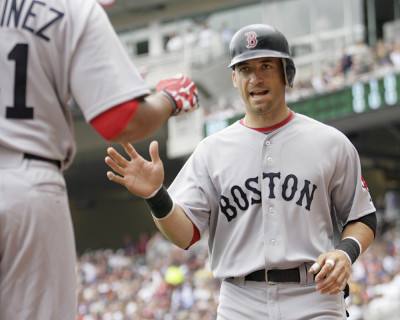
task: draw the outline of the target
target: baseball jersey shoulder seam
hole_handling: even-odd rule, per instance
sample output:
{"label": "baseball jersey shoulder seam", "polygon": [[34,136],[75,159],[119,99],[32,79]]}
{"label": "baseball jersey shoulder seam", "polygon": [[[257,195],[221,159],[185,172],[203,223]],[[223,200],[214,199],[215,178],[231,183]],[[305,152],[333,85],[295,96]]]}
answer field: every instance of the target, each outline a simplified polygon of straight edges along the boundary
{"label": "baseball jersey shoulder seam", "polygon": [[352,144],[350,140],[348,138],[343,132],[336,128],[330,125],[314,119],[309,117],[305,115],[296,113],[297,119],[296,118],[291,122],[294,123],[297,121],[306,121],[318,128],[323,128],[331,137],[332,138],[337,140],[337,142],[342,142],[342,145],[349,144],[353,145]]}

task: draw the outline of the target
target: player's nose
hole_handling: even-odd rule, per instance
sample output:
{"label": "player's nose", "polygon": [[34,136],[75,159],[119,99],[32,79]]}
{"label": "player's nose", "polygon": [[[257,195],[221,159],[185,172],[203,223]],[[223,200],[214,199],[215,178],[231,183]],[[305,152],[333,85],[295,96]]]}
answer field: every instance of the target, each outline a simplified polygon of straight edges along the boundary
{"label": "player's nose", "polygon": [[261,73],[257,70],[255,70],[251,72],[249,76],[249,81],[252,85],[261,83],[263,81],[263,77]]}

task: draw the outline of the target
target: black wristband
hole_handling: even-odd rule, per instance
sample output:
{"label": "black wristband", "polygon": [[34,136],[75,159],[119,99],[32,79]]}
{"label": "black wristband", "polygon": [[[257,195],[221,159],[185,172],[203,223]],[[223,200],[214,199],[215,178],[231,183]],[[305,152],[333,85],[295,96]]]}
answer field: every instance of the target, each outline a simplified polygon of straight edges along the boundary
{"label": "black wristband", "polygon": [[145,200],[151,211],[154,217],[158,218],[159,219],[163,218],[168,215],[171,211],[173,207],[173,202],[166,189],[163,185],[158,192],[152,197]]}
{"label": "black wristband", "polygon": [[336,249],[344,251],[348,255],[350,259],[352,264],[354,263],[361,253],[359,244],[354,240],[350,238],[346,238],[341,240],[336,248]]}

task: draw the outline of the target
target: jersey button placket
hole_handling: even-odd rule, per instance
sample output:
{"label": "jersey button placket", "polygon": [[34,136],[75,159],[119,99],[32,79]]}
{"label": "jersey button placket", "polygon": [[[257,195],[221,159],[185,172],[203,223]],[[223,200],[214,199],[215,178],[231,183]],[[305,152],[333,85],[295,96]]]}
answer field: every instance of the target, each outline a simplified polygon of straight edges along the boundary
{"label": "jersey button placket", "polygon": [[[274,216],[276,211],[275,212],[275,208],[271,205],[272,206],[269,206],[267,211],[268,213],[268,219],[272,225],[277,225],[277,217]],[[275,238],[273,237],[269,239],[269,245],[273,247],[277,246],[278,244],[278,240]],[[275,227],[274,229],[276,229]]]}
{"label": "jersey button placket", "polygon": [[266,140],[264,143],[264,144],[266,147],[266,162],[267,166],[270,166],[272,163],[273,159],[271,155],[271,148],[270,148],[272,143],[271,142],[270,140]]}
{"label": "jersey button placket", "polygon": [[[268,256],[274,255],[274,251],[279,250],[279,236],[278,232],[279,228],[279,219],[276,213],[275,203],[276,199],[276,187],[274,191],[269,190],[270,181],[267,179],[263,181],[263,185],[265,189],[263,200],[264,228],[264,234],[266,246],[266,264],[268,265]],[[275,172],[274,163],[274,146],[270,139],[266,139],[264,142],[264,159],[263,172],[266,173],[271,172]],[[275,198],[270,198],[269,196],[272,191],[275,195]],[[276,183],[278,181],[273,181]]]}

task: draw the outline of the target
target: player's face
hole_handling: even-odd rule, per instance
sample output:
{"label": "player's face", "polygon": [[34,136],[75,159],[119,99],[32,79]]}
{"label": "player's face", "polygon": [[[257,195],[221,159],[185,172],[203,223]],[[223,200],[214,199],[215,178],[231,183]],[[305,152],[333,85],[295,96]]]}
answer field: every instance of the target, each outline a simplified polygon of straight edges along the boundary
{"label": "player's face", "polygon": [[246,112],[255,115],[263,116],[273,113],[278,113],[285,108],[285,81],[283,72],[282,61],[278,58],[257,58],[238,64],[235,68],[232,74],[233,84],[238,90],[246,106]]}

